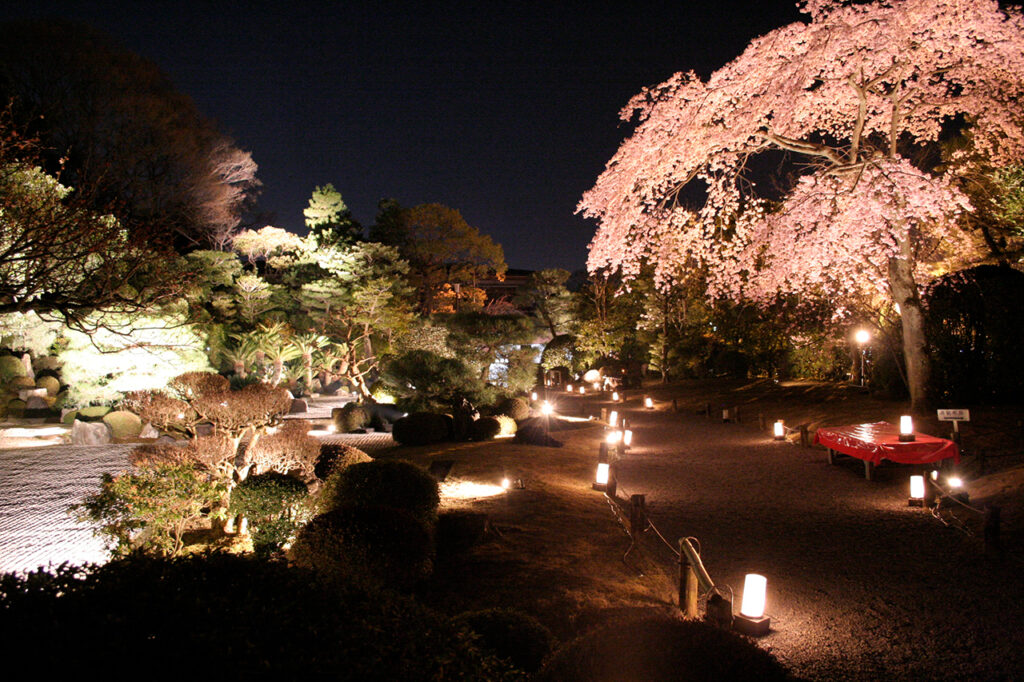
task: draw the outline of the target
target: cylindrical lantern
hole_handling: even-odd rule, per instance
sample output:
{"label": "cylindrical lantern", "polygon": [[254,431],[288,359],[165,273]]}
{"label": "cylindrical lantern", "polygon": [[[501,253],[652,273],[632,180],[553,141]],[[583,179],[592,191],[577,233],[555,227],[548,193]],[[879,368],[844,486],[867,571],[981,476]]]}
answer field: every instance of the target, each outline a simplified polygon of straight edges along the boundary
{"label": "cylindrical lantern", "polygon": [[571,393],[573,392],[573,388],[572,384],[567,384],[566,387],[566,392]]}
{"label": "cylindrical lantern", "polygon": [[902,442],[907,442],[915,440],[913,421],[912,417],[908,415],[904,415],[900,417],[900,427],[899,440]]}
{"label": "cylindrical lantern", "polygon": [[777,420],[773,426],[773,431],[775,440],[783,440],[785,437],[785,428],[783,420]]}
{"label": "cylindrical lantern", "polygon": [[630,430],[626,430],[622,432],[622,439],[625,446],[630,446],[632,442],[633,432]]}
{"label": "cylindrical lantern", "polygon": [[645,396],[644,401],[644,405],[646,409],[653,409],[654,407],[653,399],[649,396]]}
{"label": "cylindrical lantern", "polygon": [[613,427],[617,426],[618,416],[617,411],[612,410],[609,415],[609,425]]}
{"label": "cylindrical lantern", "polygon": [[923,506],[925,493],[925,481],[923,475],[912,475],[910,478],[910,495],[908,503],[911,506]]}
{"label": "cylindrical lantern", "polygon": [[766,587],[767,581],[764,576],[757,574],[747,574],[745,578],[741,607],[741,614],[750,618],[760,618],[764,615],[766,598]]}
{"label": "cylindrical lantern", "polygon": [[598,464],[596,474],[595,483],[598,485],[605,486],[608,484],[609,476],[609,464],[603,462]]}

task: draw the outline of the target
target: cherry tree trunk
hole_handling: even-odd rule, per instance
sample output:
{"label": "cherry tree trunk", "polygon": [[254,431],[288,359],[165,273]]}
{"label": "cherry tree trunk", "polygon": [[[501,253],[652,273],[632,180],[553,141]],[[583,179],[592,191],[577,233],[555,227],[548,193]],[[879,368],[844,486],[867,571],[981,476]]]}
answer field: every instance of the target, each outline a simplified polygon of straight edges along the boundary
{"label": "cherry tree trunk", "polygon": [[907,382],[911,401],[911,411],[922,411],[926,406],[926,390],[929,378],[930,366],[926,350],[926,336],[924,326],[924,317],[921,302],[913,275],[912,260],[907,257],[892,257],[889,262],[889,283],[895,302],[899,304],[900,311]]}

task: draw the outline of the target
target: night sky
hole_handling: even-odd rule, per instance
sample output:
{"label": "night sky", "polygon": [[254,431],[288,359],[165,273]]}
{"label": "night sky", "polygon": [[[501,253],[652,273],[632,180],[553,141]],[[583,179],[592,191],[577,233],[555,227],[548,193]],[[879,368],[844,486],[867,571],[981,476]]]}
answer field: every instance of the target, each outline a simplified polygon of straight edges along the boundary
{"label": "night sky", "polygon": [[321,2],[227,3],[215,2],[4,2],[0,19],[58,17],[86,22],[111,34],[130,49],[156,62],[241,148],[252,151],[264,187],[258,204],[265,223],[304,233],[302,212],[315,185],[333,183],[362,224],[372,223],[380,197],[395,197],[406,206],[436,201],[459,209],[469,223],[502,244],[510,267],[535,269],[544,267],[583,268],[594,225],[574,215],[575,205],[632,128],[618,120],[618,112],[633,94],[680,71],[694,69],[704,77],[740,53],[750,39],[800,18],[793,0],[768,2],[662,3],[451,3]]}

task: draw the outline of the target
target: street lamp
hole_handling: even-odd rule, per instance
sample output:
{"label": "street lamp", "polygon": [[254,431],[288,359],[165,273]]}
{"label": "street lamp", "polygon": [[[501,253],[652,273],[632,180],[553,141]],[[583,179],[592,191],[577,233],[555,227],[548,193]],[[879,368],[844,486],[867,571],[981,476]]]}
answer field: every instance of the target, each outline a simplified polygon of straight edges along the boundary
{"label": "street lamp", "polygon": [[855,333],[854,337],[856,342],[860,347],[860,383],[861,387],[865,387],[865,345],[869,342],[871,337],[869,332],[865,329],[858,329]]}

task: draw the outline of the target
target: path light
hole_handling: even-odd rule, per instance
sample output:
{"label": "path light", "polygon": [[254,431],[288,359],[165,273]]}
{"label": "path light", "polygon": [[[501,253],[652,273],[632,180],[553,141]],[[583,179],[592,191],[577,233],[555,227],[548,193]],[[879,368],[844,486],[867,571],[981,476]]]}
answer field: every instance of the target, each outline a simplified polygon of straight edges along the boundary
{"label": "path light", "polygon": [[644,404],[645,408],[649,410],[653,410],[654,406],[653,399],[649,396],[644,396]]}
{"label": "path light", "polygon": [[601,389],[601,385],[599,382],[595,382],[594,384],[593,382],[593,389],[596,391],[600,391]]}
{"label": "path light", "polygon": [[538,399],[538,393],[535,391],[531,393],[531,401],[536,402]]}
{"label": "path light", "polygon": [[733,627],[740,633],[757,637],[767,635],[770,627],[770,617],[764,615],[766,599],[766,589],[767,581],[764,576],[757,574],[747,574],[745,578],[740,614],[735,617]]}
{"label": "path light", "polygon": [[584,386],[580,386],[579,389],[579,393],[580,395],[584,395],[586,391],[585,387]]}
{"label": "path light", "polygon": [[606,443],[610,445],[615,445],[622,441],[623,437],[623,432],[620,430],[612,430],[607,432],[605,439]]}
{"label": "path light", "polygon": [[511,485],[511,481],[508,477],[504,477],[501,482],[501,487],[506,491],[510,490]]}
{"label": "path light", "polygon": [[912,475],[910,478],[910,495],[908,501],[908,506],[924,506],[925,486],[924,475]]}
{"label": "path light", "polygon": [[610,477],[610,469],[608,461],[608,444],[602,443],[599,448],[598,462],[595,476],[595,480],[591,487],[595,490],[607,491]]}
{"label": "path light", "polygon": [[948,485],[952,488],[957,489],[962,488],[963,482],[961,478],[957,476],[950,476],[947,480]]}
{"label": "path light", "polygon": [[900,417],[899,438],[899,442],[910,442],[915,441],[915,437],[912,417],[908,415],[904,415]]}
{"label": "path light", "polygon": [[866,329],[858,329],[855,333],[854,337],[856,342],[860,348],[860,385],[865,387],[865,346],[870,341],[871,335]]}
{"label": "path light", "polygon": [[614,410],[610,412],[608,420],[610,426],[615,427],[618,421],[618,412]]}
{"label": "path light", "polygon": [[784,440],[785,436],[785,428],[783,420],[777,420],[773,426],[773,432],[775,440]]}
{"label": "path light", "polygon": [[939,472],[938,470],[933,470],[930,472],[930,476],[933,481],[937,481],[938,480]]}
{"label": "path light", "polygon": [[566,391],[567,393],[571,393],[573,392],[573,388],[572,384],[566,384]]}
{"label": "path light", "polygon": [[625,446],[628,447],[632,444],[633,434],[632,430],[626,430],[622,432],[622,441]]}
{"label": "path light", "polygon": [[553,411],[553,407],[551,403],[545,400],[541,406],[541,413],[546,416],[551,415]]}
{"label": "path light", "polygon": [[613,402],[619,402],[620,398],[619,394],[617,391],[613,391],[612,396],[612,398],[611,398]]}

